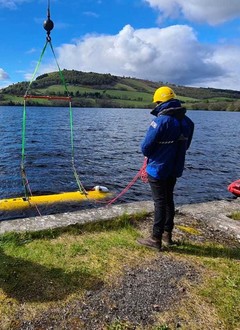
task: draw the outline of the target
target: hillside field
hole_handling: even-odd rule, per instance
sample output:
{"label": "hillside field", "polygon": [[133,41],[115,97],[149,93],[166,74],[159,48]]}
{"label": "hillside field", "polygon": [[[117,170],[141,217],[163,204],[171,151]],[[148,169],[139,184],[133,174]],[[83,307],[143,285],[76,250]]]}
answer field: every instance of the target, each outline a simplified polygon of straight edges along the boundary
{"label": "hillside field", "polygon": [[[174,85],[161,82],[155,82],[127,77],[121,77],[108,74],[89,73],[73,70],[63,70],[62,73],[63,80],[57,71],[39,76],[31,84],[29,89],[29,82],[22,82],[14,84],[0,90],[0,106],[19,106],[23,105],[25,94],[37,96],[50,96],[54,97],[71,96],[73,107],[89,107],[112,108],[153,108],[152,97],[155,90],[160,86],[167,85],[173,89],[182,103],[187,109],[196,110],[207,110],[240,111],[240,91],[228,90],[209,88],[200,88]],[[29,106],[68,106],[68,102],[64,100],[55,100],[31,98],[26,101]]]}

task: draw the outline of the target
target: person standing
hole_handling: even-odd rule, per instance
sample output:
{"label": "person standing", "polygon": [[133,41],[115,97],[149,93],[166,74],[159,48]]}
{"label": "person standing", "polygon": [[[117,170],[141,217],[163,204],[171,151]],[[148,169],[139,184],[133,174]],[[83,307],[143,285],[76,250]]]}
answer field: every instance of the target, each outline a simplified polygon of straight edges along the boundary
{"label": "person standing", "polygon": [[185,160],[186,152],[191,143],[194,130],[194,124],[190,118],[186,116],[186,109],[182,107],[173,90],[167,86],[162,86],[156,90],[153,96],[153,101],[157,105],[151,112],[155,117],[151,123],[146,135],[141,145],[142,154],[147,158],[147,165],[146,170],[151,190],[154,203],[154,220],[151,237],[138,239],[138,243],[142,245],[158,249],[162,249],[162,242],[169,246],[174,244],[172,237],[172,233],[174,226],[175,207],[174,202],[174,189],[177,179],[182,176]]}

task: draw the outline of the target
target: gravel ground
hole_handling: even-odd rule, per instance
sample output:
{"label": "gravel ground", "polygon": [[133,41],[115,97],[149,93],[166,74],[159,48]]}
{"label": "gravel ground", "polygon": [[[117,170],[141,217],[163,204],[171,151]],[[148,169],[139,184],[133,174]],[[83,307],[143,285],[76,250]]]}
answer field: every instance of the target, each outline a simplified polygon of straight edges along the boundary
{"label": "gravel ground", "polygon": [[56,309],[44,314],[41,318],[31,322],[24,322],[20,325],[20,329],[87,329],[96,330],[105,329],[104,324],[112,324],[114,321],[119,320],[131,323],[131,329],[135,329],[139,325],[151,325],[154,321],[154,314],[168,309],[172,304],[180,301],[184,296],[186,292],[186,287],[181,282],[182,278],[191,281],[197,281],[198,275],[195,269],[190,265],[186,263],[177,261],[168,255],[159,254],[151,263],[147,263],[137,268],[131,269],[126,269],[125,274],[114,286],[104,286],[92,291],[88,291],[84,301],[76,301],[68,305],[62,310]]}
{"label": "gravel ground", "polygon": [[[62,308],[56,308],[43,314],[38,318],[32,321],[21,321],[15,329],[28,330],[36,329],[53,330],[73,330],[75,329],[98,330],[108,329],[108,325],[112,324],[118,320],[124,321],[127,326],[125,329],[138,329],[154,323],[156,313],[168,310],[183,299],[187,292],[188,288],[185,284],[190,283],[195,284],[201,281],[201,277],[194,265],[184,261],[176,259],[173,254],[159,252],[154,259],[135,268],[126,267],[124,274],[116,283],[109,285],[103,284],[99,287],[87,292],[84,300],[71,302],[66,305]],[[181,240],[204,241],[210,241],[229,242],[229,237],[221,231],[217,232],[195,220],[177,213],[176,220],[176,224],[183,224],[192,228],[198,228],[199,235],[193,235],[175,228],[175,237]],[[141,225],[143,236],[148,233],[152,223],[152,216],[149,216]],[[231,240],[232,245],[238,244],[235,241]],[[124,329],[121,327],[115,327],[114,329]]]}

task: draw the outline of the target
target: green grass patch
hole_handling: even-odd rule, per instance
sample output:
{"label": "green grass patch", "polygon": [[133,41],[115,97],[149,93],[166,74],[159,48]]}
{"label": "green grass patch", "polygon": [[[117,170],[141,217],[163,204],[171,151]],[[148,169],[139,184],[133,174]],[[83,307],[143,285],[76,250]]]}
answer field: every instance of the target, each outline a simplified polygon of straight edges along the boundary
{"label": "green grass patch", "polygon": [[[179,96],[178,97],[179,100],[184,102],[187,103],[195,102],[199,102],[199,99],[191,97]],[[183,105],[184,107],[184,104]]]}
{"label": "green grass patch", "polygon": [[231,219],[236,220],[240,220],[240,211],[236,211],[234,212],[230,215],[230,217]]}
{"label": "green grass patch", "polygon": [[200,235],[200,231],[195,228],[187,226],[179,225],[175,226],[180,230],[189,234],[194,235]]}
{"label": "green grass patch", "polygon": [[0,236],[0,329],[8,329],[13,321],[17,312],[23,304],[26,315],[35,315],[35,310],[43,310],[53,303],[57,305],[72,298],[80,297],[87,291],[112,280],[121,274],[124,265],[137,263],[141,256],[149,255],[153,252],[143,251],[137,247],[136,239],[138,232],[131,223],[137,219],[126,216],[111,221],[65,228],[32,233],[11,233]]}
{"label": "green grass patch", "polygon": [[222,319],[226,325],[226,329],[239,329],[240,323],[240,278],[239,273],[240,269],[239,264],[239,250],[238,253],[238,263],[234,262],[233,263],[233,259],[218,257],[217,260],[209,260],[203,262],[214,271],[215,276],[209,278],[206,286],[201,288],[200,293],[206,300],[209,304],[214,305],[217,310],[219,315],[219,319]]}
{"label": "green grass patch", "polygon": [[135,91],[137,90],[133,87],[126,84],[121,83],[117,83],[114,87],[114,89],[129,91]]}
{"label": "green grass patch", "polygon": [[[124,268],[138,266],[159,256],[159,252],[137,245],[136,240],[142,233],[138,226],[141,220],[145,218],[147,214],[141,214],[134,216],[125,215],[114,220],[83,225],[78,225],[55,229],[29,233],[11,233],[0,235],[0,329],[17,329],[16,320],[16,314],[27,320],[36,319],[39,315],[54,308],[62,308],[72,301],[82,300],[87,291],[100,287],[106,283],[114,285],[117,278],[124,274]],[[210,328],[215,329],[234,330],[240,328],[240,247],[230,247],[212,242],[199,243],[186,241],[183,245],[174,248],[169,252],[162,252],[168,254],[174,260],[182,260],[189,263],[195,267],[199,273],[201,280],[198,285],[188,287],[189,300],[187,296],[182,304],[174,307],[173,319],[170,318],[171,310],[166,312],[163,319],[147,329],[174,329],[176,318],[181,319],[182,324],[187,324],[186,328],[182,325],[181,329],[197,330],[196,319],[202,324],[202,329]],[[124,320],[117,320],[105,329],[133,329],[132,325]],[[185,229],[191,228],[190,234],[196,234],[192,227],[181,226]],[[210,324],[218,325],[218,321],[221,327],[210,327]]]}
{"label": "green grass patch", "polygon": [[[225,326],[218,329],[224,329],[228,330],[239,329],[240,325],[240,254],[240,247],[230,247],[213,243],[197,244],[187,243],[182,246],[178,247],[175,251],[185,257],[189,256],[192,262],[203,267],[201,272],[202,283],[193,290],[197,296],[197,304],[201,303],[204,310],[204,306],[213,306],[213,315],[216,312],[219,323]],[[194,327],[190,327],[191,329],[195,329]]]}

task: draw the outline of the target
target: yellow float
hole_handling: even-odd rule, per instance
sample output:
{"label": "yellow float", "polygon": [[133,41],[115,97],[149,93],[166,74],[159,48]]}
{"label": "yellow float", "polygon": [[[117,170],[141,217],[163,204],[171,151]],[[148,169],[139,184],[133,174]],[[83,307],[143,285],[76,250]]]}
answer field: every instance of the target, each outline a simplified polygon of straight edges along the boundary
{"label": "yellow float", "polygon": [[93,190],[88,191],[85,193],[81,193],[80,191],[70,192],[65,192],[56,194],[46,195],[30,196],[27,198],[23,197],[9,198],[0,200],[0,211],[14,211],[29,208],[35,207],[41,205],[45,205],[61,203],[72,202],[81,202],[91,200],[100,200],[105,198],[110,195],[107,188],[103,187],[96,186]]}

